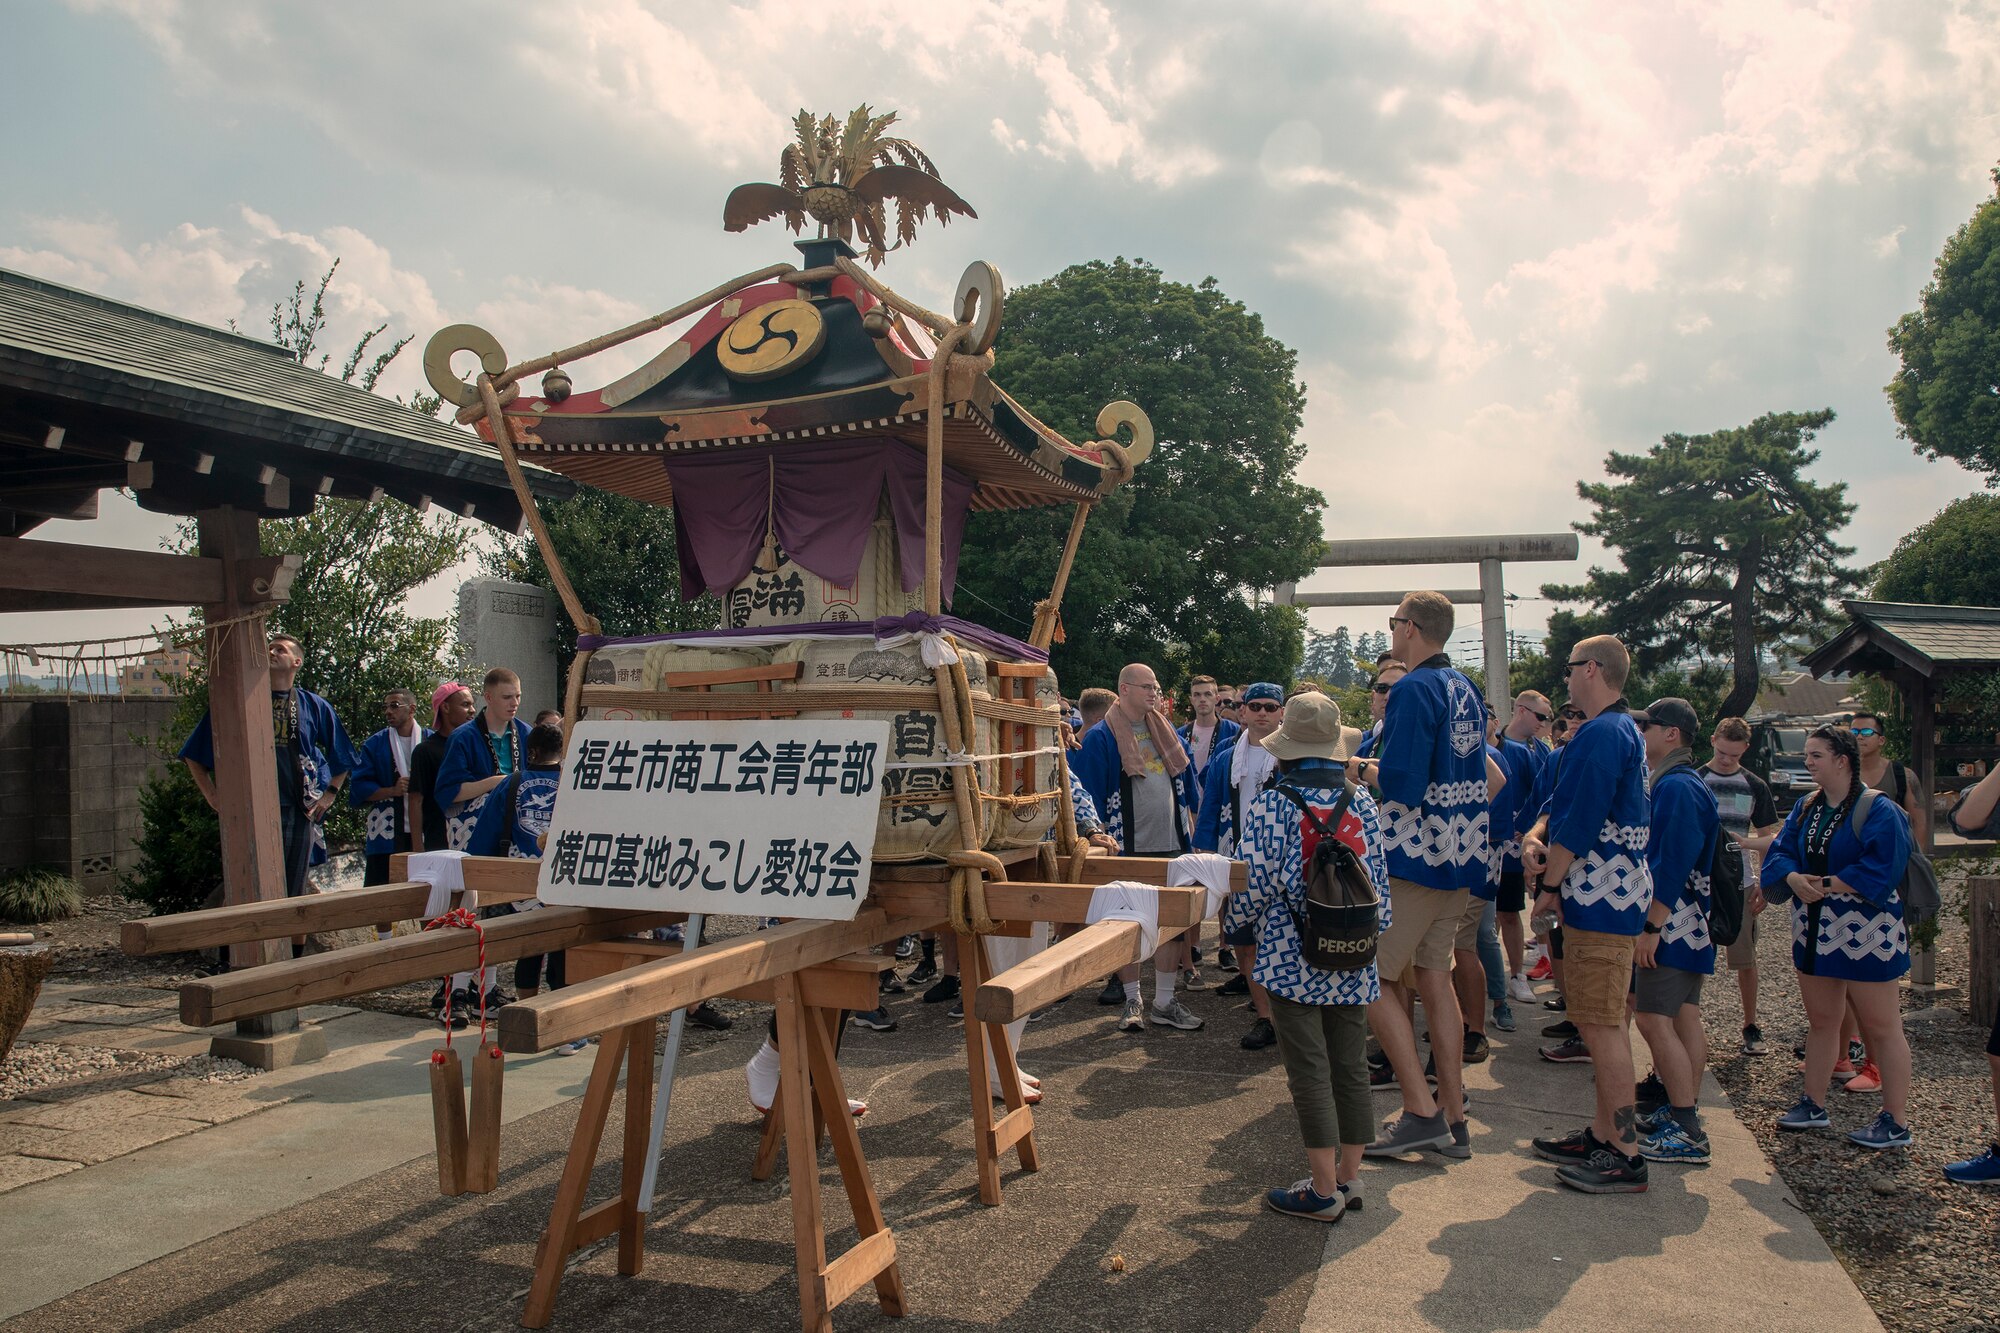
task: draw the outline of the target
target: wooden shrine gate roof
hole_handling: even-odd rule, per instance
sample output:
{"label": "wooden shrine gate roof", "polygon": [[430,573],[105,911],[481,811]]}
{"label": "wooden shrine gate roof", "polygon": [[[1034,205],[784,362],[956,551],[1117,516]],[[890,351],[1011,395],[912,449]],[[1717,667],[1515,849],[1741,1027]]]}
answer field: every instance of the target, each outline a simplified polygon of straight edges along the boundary
{"label": "wooden shrine gate roof", "polygon": [[[513,531],[522,523],[519,506],[493,449],[466,432],[293,360],[274,344],[0,269],[0,535],[15,536],[52,517],[92,517],[100,488],[131,487],[144,508],[178,515],[229,504],[269,518],[304,514],[321,494],[364,499],[386,494],[421,508],[428,503]],[[574,493],[572,480],[531,467],[533,489],[551,499]]]}

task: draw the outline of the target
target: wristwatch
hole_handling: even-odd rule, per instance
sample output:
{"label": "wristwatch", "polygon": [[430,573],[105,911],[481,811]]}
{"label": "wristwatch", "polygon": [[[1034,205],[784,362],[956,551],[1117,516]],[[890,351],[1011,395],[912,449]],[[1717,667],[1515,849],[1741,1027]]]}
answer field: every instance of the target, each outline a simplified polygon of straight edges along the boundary
{"label": "wristwatch", "polygon": [[1662,926],[1654,923],[1649,920],[1643,924],[1643,930],[1645,934],[1657,935],[1662,933]]}

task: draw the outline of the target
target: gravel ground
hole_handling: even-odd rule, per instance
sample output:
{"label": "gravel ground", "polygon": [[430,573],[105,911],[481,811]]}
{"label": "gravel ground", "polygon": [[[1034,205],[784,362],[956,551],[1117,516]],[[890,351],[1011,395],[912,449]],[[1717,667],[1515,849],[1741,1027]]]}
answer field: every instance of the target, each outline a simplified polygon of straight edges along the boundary
{"label": "gravel ground", "polygon": [[1966,867],[1946,861],[1941,868],[1945,903],[1936,970],[1939,984],[1958,988],[1932,1008],[1927,997],[1906,992],[1904,1012],[1915,1065],[1909,1115],[1916,1141],[1910,1149],[1875,1154],[1847,1143],[1842,1135],[1869,1122],[1880,1110],[1880,1096],[1831,1093],[1834,1134],[1780,1134],[1774,1121],[1802,1092],[1792,1047],[1808,1030],[1783,925],[1759,938],[1760,1020],[1772,1053],[1759,1059],[1740,1055],[1741,1003],[1734,977],[1719,975],[1704,996],[1712,1069],[1783,1178],[1890,1330],[1970,1330],[2000,1327],[2000,1297],[1995,1297],[1991,1274],[2000,1255],[2000,1191],[1952,1185],[1939,1174],[1942,1165],[1980,1153],[1994,1132],[1991,1084],[1984,1048],[1987,1032],[1967,1019],[1968,929],[1959,913]]}
{"label": "gravel ground", "polygon": [[149,1052],[118,1051],[21,1040],[0,1068],[0,1100],[16,1099],[28,1093],[83,1084],[103,1083],[122,1087],[169,1078],[205,1083],[245,1082],[260,1072],[237,1061],[202,1055],[186,1057]]}

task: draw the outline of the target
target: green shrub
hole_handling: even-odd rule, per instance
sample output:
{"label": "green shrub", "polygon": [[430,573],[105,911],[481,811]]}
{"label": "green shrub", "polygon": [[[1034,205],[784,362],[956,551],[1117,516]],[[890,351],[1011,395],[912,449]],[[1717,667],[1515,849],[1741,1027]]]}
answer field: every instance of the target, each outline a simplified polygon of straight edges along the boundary
{"label": "green shrub", "polygon": [[207,804],[184,765],[176,762],[155,772],[144,784],[139,795],[144,828],[137,843],[141,858],[135,868],[120,878],[120,890],[127,896],[148,905],[156,916],[199,909],[223,882],[218,819]]}
{"label": "green shrub", "polygon": [[0,877],[0,918],[17,922],[36,923],[77,916],[82,908],[82,891],[76,881],[58,870],[48,867],[31,867]]}

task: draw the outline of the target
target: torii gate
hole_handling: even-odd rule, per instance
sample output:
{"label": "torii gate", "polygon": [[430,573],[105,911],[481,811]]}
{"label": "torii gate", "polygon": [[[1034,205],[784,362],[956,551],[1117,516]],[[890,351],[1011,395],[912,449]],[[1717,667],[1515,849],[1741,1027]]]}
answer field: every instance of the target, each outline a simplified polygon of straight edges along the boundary
{"label": "torii gate", "polygon": [[[1571,561],[1578,558],[1581,543],[1573,532],[1459,537],[1428,537],[1338,540],[1326,543],[1318,565],[1323,568],[1471,563],[1479,566],[1480,584],[1476,589],[1439,589],[1453,603],[1481,605],[1487,701],[1495,715],[1503,715],[1510,702],[1502,565],[1506,563]],[[1311,607],[1398,606],[1409,590],[1299,594],[1296,583],[1279,584],[1275,597],[1278,604]]]}

